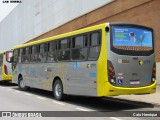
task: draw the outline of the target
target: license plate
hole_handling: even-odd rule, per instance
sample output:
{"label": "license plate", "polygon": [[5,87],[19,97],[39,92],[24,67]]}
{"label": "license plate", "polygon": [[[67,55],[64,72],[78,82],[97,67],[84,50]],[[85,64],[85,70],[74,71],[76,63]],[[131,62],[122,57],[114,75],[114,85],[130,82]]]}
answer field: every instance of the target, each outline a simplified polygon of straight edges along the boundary
{"label": "license plate", "polygon": [[130,80],[130,84],[140,84],[140,81],[138,80]]}

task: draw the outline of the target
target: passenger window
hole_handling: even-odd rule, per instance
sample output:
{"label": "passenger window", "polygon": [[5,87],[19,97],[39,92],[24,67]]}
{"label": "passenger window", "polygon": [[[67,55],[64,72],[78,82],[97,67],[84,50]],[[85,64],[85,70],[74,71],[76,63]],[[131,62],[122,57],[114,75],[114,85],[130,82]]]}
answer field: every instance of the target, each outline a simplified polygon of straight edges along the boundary
{"label": "passenger window", "polygon": [[85,60],[87,57],[87,50],[88,52],[87,43],[87,36],[83,35],[75,37],[72,39],[72,60]]}
{"label": "passenger window", "polygon": [[51,42],[49,44],[49,51],[56,50],[57,50],[57,42],[55,41]]}
{"label": "passenger window", "polygon": [[47,60],[48,62],[52,62],[57,61],[57,42],[55,41],[51,42],[48,44],[48,55]]}
{"label": "passenger window", "polygon": [[30,58],[29,53],[29,47],[25,47],[27,48],[23,48],[22,51],[22,62],[24,63],[28,63]]}
{"label": "passenger window", "polygon": [[24,57],[26,52],[25,48],[22,48],[21,51],[21,62],[24,63],[25,61]]}
{"label": "passenger window", "polygon": [[58,56],[58,60],[62,61],[60,60],[65,61],[71,60],[70,59],[70,40],[68,39],[62,39],[64,40],[60,40],[59,43],[59,47]]}
{"label": "passenger window", "polygon": [[97,60],[99,56],[100,50],[100,46],[96,46],[94,47],[90,47],[89,54],[89,55],[88,59],[91,60]]}
{"label": "passenger window", "polygon": [[60,40],[59,43],[59,49],[67,49],[68,47],[68,39],[63,39],[65,40]]}
{"label": "passenger window", "polygon": [[21,63],[22,61],[22,53],[23,49],[21,49],[23,48],[19,49],[19,54],[18,59],[18,63]]}
{"label": "passenger window", "polygon": [[89,54],[88,59],[91,60],[97,60],[99,56],[100,50],[100,44],[101,40],[100,37],[100,33],[98,32],[94,32],[96,33],[91,33],[90,36],[90,41]]}
{"label": "passenger window", "polygon": [[74,38],[73,37],[72,44],[73,46],[71,47],[76,48],[80,48],[84,46],[84,39],[83,41],[84,36],[79,36]]}
{"label": "passenger window", "polygon": [[31,53],[30,57],[31,55],[30,62],[36,62],[37,61],[37,57],[38,57],[37,53],[38,49],[37,51],[37,46],[31,46]]}
{"label": "passenger window", "polygon": [[58,51],[58,60],[63,61],[71,60],[70,59],[70,50],[60,50],[62,51]]}
{"label": "passenger window", "polygon": [[17,48],[15,51],[14,49],[13,55],[14,53],[13,57],[14,55],[14,62],[17,63],[18,61],[19,51],[18,53],[19,50]]}
{"label": "passenger window", "polygon": [[39,45],[39,49],[38,62],[45,62],[46,61],[47,49],[47,43],[42,43],[44,44]]}
{"label": "passenger window", "polygon": [[85,60],[87,57],[87,52],[88,48],[81,48],[79,49],[72,49],[72,60]]}
{"label": "passenger window", "polygon": [[100,45],[100,38],[99,40],[100,36],[99,38],[99,32],[95,33],[92,33],[90,36],[90,44],[91,46],[95,46]]}
{"label": "passenger window", "polygon": [[25,55],[26,53],[26,49],[24,48],[22,48],[22,55]]}

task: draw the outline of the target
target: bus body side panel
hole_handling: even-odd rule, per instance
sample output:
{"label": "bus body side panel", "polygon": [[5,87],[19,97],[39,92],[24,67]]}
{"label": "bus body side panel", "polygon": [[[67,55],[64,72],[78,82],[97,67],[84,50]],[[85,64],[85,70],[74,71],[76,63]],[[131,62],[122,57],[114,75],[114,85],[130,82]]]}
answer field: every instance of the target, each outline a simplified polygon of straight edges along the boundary
{"label": "bus body side panel", "polygon": [[52,91],[52,84],[55,77],[59,77],[62,81],[63,84],[65,84],[64,80],[63,65],[62,65],[58,63],[34,63],[32,64],[27,64],[29,65],[28,74],[27,76],[31,76],[26,79],[30,81],[29,83],[28,81],[28,86],[41,89]]}
{"label": "bus body side panel", "polygon": [[21,74],[22,77],[24,81],[25,79],[25,82],[26,86],[36,88],[41,88],[42,90],[43,86],[42,84],[45,79],[44,72],[41,71],[45,69],[42,69],[46,67],[42,66],[46,64],[35,63],[25,64],[18,63],[13,71],[13,78],[12,82],[15,83],[19,84],[18,83],[18,79]]}
{"label": "bus body side panel", "polygon": [[43,64],[39,63],[29,64],[18,64],[15,69],[13,73],[13,83],[18,83],[18,76],[21,74],[24,80],[25,80],[26,86],[52,91],[52,83],[55,77],[59,77],[61,80],[63,84],[64,92],[65,94],[74,95],[93,96],[97,96],[96,83],[96,61],[89,61],[85,62],[67,62],[51,63],[47,63]]}
{"label": "bus body side panel", "polygon": [[18,71],[17,67],[18,69],[18,64],[16,62],[16,66],[12,68],[12,83],[14,83],[18,84]]}
{"label": "bus body side panel", "polygon": [[104,84],[107,80],[107,64],[106,60],[107,56],[107,50],[106,52],[107,46],[106,37],[106,33],[105,29],[106,25],[104,25],[102,29],[102,39],[101,48],[100,52],[101,50],[99,57],[97,65],[97,96],[105,96],[105,86]]}
{"label": "bus body side panel", "polygon": [[97,73],[96,69],[97,65],[97,61],[84,61],[80,62],[73,62],[65,63],[65,67],[64,69],[66,74],[64,79],[66,82],[66,94],[75,95],[92,96],[97,96],[97,85],[96,81]]}

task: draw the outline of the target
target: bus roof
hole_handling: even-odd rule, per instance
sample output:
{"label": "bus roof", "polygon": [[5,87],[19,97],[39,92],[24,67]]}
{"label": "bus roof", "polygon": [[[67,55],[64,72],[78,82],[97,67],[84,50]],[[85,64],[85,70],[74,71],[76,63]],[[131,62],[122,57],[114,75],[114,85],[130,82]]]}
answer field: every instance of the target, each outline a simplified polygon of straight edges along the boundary
{"label": "bus roof", "polygon": [[47,42],[54,40],[60,39],[61,38],[68,37],[73,35],[80,34],[86,32],[88,32],[104,28],[106,27],[106,23],[102,24],[101,24],[90,27],[85,28],[74,31],[73,31],[66,33],[50,37],[35,41],[26,43],[13,47],[12,50],[28,46],[35,45],[40,43]]}

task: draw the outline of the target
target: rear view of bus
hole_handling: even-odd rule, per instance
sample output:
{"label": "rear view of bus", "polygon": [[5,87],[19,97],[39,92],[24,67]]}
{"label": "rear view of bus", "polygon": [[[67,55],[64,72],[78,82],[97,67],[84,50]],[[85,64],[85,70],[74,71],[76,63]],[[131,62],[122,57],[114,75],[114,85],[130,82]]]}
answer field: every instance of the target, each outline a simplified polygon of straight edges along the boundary
{"label": "rear view of bus", "polygon": [[10,59],[12,55],[12,51],[7,51],[5,52],[0,53],[0,81],[4,81],[8,82],[12,80],[12,67],[11,63],[7,62],[11,60]]}
{"label": "rear view of bus", "polygon": [[107,95],[111,95],[130,94],[141,94],[154,93],[156,90],[156,72],[154,48],[153,30],[150,28],[138,25],[130,24],[125,24],[116,23],[108,25],[108,30],[111,32],[107,32],[107,36],[108,42],[107,46],[108,52],[107,64],[108,70],[108,84],[106,88],[108,91]]}

